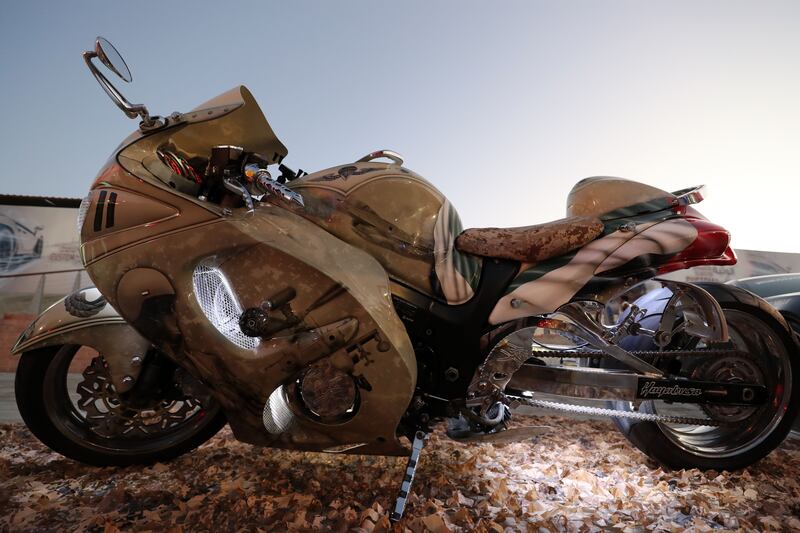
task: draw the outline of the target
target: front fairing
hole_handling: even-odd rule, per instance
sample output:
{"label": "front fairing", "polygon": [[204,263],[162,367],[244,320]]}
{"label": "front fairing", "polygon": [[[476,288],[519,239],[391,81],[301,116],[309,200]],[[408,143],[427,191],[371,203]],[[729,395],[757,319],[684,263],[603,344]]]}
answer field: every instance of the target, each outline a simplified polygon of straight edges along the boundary
{"label": "front fairing", "polygon": [[258,153],[271,163],[279,163],[289,152],[275,134],[253,96],[245,86],[238,86],[202,104],[190,112],[169,117],[166,127],[153,132],[135,132],[122,142],[116,153],[116,159],[123,168],[135,176],[163,188],[171,189],[172,193],[179,194],[212,210],[219,210],[214,206],[197,200],[191,181],[174,173],[158,156],[157,151],[167,149],[188,160],[201,175],[204,171],[213,146],[230,145],[242,147],[247,152]]}
{"label": "front fairing", "polygon": [[[417,371],[412,344],[392,305],[386,271],[372,256],[348,244],[289,209],[265,202],[253,210],[203,201],[177,187],[178,175],[159,158],[158,151],[166,148],[186,159],[201,173],[214,145],[237,145],[276,164],[287,154],[248,91],[240,87],[169,123],[165,129],[130,136],[100,174],[89,196],[82,229],[82,259],[98,289],[129,324],[190,372],[209,384],[220,402],[237,437],[248,442],[299,449],[324,450],[343,445],[358,446],[359,452],[401,454],[406,452],[395,432],[415,389]],[[349,409],[325,419],[305,408],[298,397],[297,384],[309,366],[333,363],[360,385]],[[265,301],[288,290],[295,295],[286,305],[286,312],[301,322],[290,326],[282,310],[273,310],[268,321],[283,328],[258,338],[245,335],[238,322],[245,309],[260,309]],[[281,419],[266,423],[265,413]]]}

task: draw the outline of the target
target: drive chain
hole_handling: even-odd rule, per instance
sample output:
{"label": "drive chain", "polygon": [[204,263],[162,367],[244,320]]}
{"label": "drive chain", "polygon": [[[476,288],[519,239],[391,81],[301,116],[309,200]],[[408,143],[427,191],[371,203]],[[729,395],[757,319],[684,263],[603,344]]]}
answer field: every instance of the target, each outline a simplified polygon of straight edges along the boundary
{"label": "drive chain", "polygon": [[[630,354],[642,359],[659,357],[664,358],[691,357],[728,356],[747,355],[740,351],[727,349],[701,349],[699,350],[675,350],[653,351],[629,351]],[[598,358],[615,359],[609,354],[598,350],[588,351],[579,351],[539,350],[531,352],[533,357],[540,358]]]}
{"label": "drive chain", "polygon": [[690,425],[714,427],[726,425],[722,422],[708,419],[662,415],[632,411],[627,411],[605,408],[575,405],[552,401],[542,400],[520,397],[511,397],[525,405],[575,414],[621,418],[627,418],[639,420],[666,423]]}

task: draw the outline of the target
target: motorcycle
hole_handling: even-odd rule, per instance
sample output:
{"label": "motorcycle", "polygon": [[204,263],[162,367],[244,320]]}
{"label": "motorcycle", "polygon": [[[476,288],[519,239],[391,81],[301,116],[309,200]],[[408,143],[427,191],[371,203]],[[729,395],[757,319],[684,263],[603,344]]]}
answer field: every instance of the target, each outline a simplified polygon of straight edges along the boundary
{"label": "motorcycle", "polygon": [[734,265],[729,232],[703,217],[693,206],[704,198],[701,186],[670,193],[635,181],[606,177],[583,179],[570,191],[565,219],[526,227],[462,229],[458,213],[433,185],[406,167],[396,151],[375,151],[353,162],[309,174],[283,165],[287,152],[246,87],[237,87],[187,112],[152,117],[144,105],[129,103],[98,66],[129,82],[129,67],[109,42],[100,37],[83,59],[102,88],[129,118],[140,118],[140,127],[120,144],[98,175],[79,210],[80,257],[95,286],[75,292],[47,309],[21,334],[12,351],[20,355],[15,392],[20,413],[33,434],[54,451],[92,465],[126,465],[168,460],[195,448],[229,423],[235,438],[255,445],[312,451],[410,456],[392,519],[401,517],[425,438],[433,424],[447,420],[447,435],[468,442],[504,442],[528,439],[547,430],[542,427],[509,427],[514,410],[531,407],[555,415],[609,416],[636,447],[666,467],[729,470],[748,466],[773,450],[788,433],[798,408],[798,343],[782,316],[761,298],[732,285],[683,283],[659,276],[696,265]]}

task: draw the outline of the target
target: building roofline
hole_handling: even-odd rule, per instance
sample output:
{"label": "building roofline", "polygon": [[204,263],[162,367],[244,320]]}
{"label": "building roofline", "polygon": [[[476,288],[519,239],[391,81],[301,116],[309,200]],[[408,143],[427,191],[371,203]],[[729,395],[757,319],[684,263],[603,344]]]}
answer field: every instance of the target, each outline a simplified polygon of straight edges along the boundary
{"label": "building roofline", "polygon": [[73,208],[79,208],[82,199],[76,198],[50,197],[37,196],[17,195],[0,194],[0,205],[23,206],[46,207]]}

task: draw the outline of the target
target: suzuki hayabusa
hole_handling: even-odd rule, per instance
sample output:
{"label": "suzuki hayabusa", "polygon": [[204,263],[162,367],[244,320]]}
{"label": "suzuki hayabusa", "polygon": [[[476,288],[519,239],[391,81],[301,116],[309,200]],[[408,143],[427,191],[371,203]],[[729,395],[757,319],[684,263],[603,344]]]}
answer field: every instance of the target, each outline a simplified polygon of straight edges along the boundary
{"label": "suzuki hayabusa", "polygon": [[94,465],[123,465],[167,460],[202,444],[227,422],[238,440],[262,446],[342,453],[408,455],[410,459],[393,517],[401,516],[420,452],[432,425],[446,420],[448,436],[468,442],[504,442],[528,439],[548,428],[509,426],[515,409],[533,407],[547,414],[609,416],[638,449],[668,467],[739,469],[764,457],[785,438],[798,408],[798,344],[781,315],[759,297],[730,285],[685,283],[658,277],[696,265],[733,265],[736,259],[726,230],[703,217],[693,206],[702,199],[702,187],[670,193],[635,181],[605,177],[583,179],[569,193],[565,219],[525,227],[463,229],[456,210],[431,183],[407,168],[398,154],[385,149],[311,175],[285,166],[286,151],[246,87],[235,88],[187,112],[158,118],[123,96],[99,67],[130,82],[129,68],[110,43],[99,37],[94,50],[83,53],[87,66],[113,101],[131,118],[140,118],[140,127],[120,144],[98,175],[79,210],[80,255],[94,286],[73,293],[40,314],[13,347],[20,357],[16,380],[17,403],[26,425],[45,445],[68,457]]}

